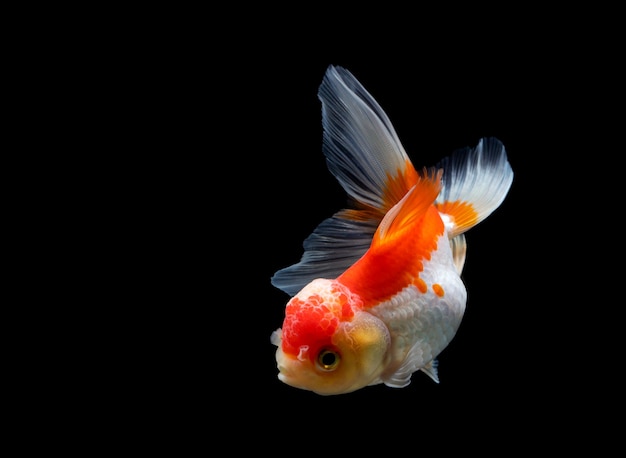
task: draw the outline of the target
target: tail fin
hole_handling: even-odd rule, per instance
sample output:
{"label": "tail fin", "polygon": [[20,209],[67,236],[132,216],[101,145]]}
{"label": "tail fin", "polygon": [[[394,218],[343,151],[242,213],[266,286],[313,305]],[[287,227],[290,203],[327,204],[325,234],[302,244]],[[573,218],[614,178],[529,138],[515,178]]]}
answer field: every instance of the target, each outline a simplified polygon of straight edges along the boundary
{"label": "tail fin", "polygon": [[508,192],[513,180],[513,172],[508,160],[504,146],[497,138],[482,138],[475,148],[464,148],[456,151],[450,156],[439,162],[436,167],[443,169],[443,187],[435,202],[435,206],[444,218],[451,239],[459,236],[486,218],[502,203]]}

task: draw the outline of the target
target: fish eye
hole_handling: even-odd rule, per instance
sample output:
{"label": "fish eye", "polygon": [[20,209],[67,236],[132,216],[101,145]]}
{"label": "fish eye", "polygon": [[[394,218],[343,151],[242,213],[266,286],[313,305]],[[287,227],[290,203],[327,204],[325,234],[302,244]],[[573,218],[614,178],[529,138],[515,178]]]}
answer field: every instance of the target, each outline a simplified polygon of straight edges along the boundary
{"label": "fish eye", "polygon": [[340,356],[338,352],[331,349],[322,349],[318,355],[317,360],[317,366],[321,369],[325,371],[331,371],[336,369],[340,361]]}

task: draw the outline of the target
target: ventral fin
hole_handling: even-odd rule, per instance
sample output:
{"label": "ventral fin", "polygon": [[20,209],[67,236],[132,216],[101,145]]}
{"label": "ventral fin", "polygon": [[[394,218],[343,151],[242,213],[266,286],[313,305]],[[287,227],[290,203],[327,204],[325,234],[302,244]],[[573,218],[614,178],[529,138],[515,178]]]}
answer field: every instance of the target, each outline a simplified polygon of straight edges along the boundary
{"label": "ventral fin", "polygon": [[439,383],[438,372],[437,368],[438,364],[438,360],[434,359],[426,365],[420,369],[422,371],[430,377],[434,382]]}

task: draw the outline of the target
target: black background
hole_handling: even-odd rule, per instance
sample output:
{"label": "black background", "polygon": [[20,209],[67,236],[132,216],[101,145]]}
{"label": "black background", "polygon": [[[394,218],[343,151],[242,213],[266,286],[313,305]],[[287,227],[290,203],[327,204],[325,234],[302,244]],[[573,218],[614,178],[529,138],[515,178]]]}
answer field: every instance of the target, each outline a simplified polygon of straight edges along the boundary
{"label": "black background", "polygon": [[[496,50],[490,47],[454,47],[438,53],[421,46],[392,57],[381,51],[355,58],[355,53],[280,47],[264,41],[240,54],[207,55],[198,60],[195,52],[172,53],[173,68],[165,102],[154,103],[155,117],[164,116],[149,132],[161,153],[148,160],[143,175],[149,177],[146,204],[158,214],[159,234],[148,255],[158,272],[147,286],[159,305],[145,313],[151,338],[141,346],[141,363],[132,369],[152,380],[138,385],[136,393],[151,414],[169,424],[176,420],[191,438],[213,427],[246,433],[266,427],[278,434],[304,434],[313,442],[362,421],[371,434],[424,433],[426,442],[435,432],[450,438],[472,426],[516,443],[548,437],[558,442],[553,425],[597,404],[586,394],[592,382],[585,367],[594,363],[597,353],[588,339],[580,337],[579,304],[585,302],[587,281],[580,278],[580,232],[573,231],[583,198],[589,195],[579,178],[590,170],[588,107],[598,99],[594,90],[581,91],[580,56],[572,52],[538,55],[527,49]],[[272,273],[301,259],[303,241],[320,222],[345,206],[345,194],[326,167],[322,152],[321,108],[316,92],[330,63],[348,68],[386,111],[415,167],[432,165],[456,149],[475,145],[481,137],[494,136],[504,142],[515,177],[506,200],[490,217],[467,233],[468,253],[462,277],[468,289],[467,312],[455,338],[439,357],[439,385],[420,372],[413,375],[411,385],[399,390],[380,385],[344,395],[326,397],[289,387],[278,380],[270,333],[281,326],[287,295],[270,285]],[[270,436],[261,445],[275,447]],[[520,431],[520,418],[530,419]]]}
{"label": "black background", "polygon": [[[436,412],[444,405],[457,408],[495,409],[498,414],[505,398],[509,408],[528,406],[519,386],[538,383],[536,369],[543,366],[546,318],[532,302],[530,289],[541,289],[541,279],[536,277],[537,269],[527,270],[535,261],[540,262],[545,247],[537,233],[542,229],[541,192],[538,181],[547,161],[537,162],[542,155],[563,153],[546,149],[546,136],[551,132],[549,111],[554,107],[526,85],[520,84],[516,68],[503,68],[477,56],[473,60],[440,67],[393,63],[388,61],[354,62],[350,60],[315,61],[292,68],[287,61],[269,71],[270,81],[264,92],[269,96],[263,105],[272,118],[259,123],[268,130],[257,151],[262,157],[259,180],[270,198],[259,204],[253,219],[264,227],[254,241],[260,256],[251,264],[257,267],[258,291],[264,291],[252,314],[258,318],[253,332],[260,358],[267,363],[249,377],[258,381],[278,403],[298,403],[333,408],[353,403],[377,402],[390,407],[418,403],[421,410]],[[467,312],[457,336],[439,358],[441,383],[437,385],[422,374],[414,374],[411,386],[398,390],[382,386],[370,387],[345,396],[324,398],[283,385],[277,379],[269,333],[281,325],[284,305],[288,298],[268,283],[274,271],[298,261],[302,253],[302,242],[320,221],[344,206],[345,198],[342,190],[326,168],[321,149],[321,114],[316,92],[328,63],[347,67],[376,99],[390,117],[405,148],[417,167],[434,165],[439,159],[464,146],[474,146],[482,136],[496,136],[505,144],[515,176],[509,195],[500,208],[467,235],[468,251],[463,277],[468,289]],[[544,81],[546,92],[552,82]],[[281,75],[276,83],[270,78]]]}
{"label": "black background", "polygon": [[[34,443],[121,450],[153,450],[172,455],[335,455],[484,453],[586,452],[590,445],[597,454],[621,436],[623,401],[621,222],[623,186],[623,59],[621,14],[587,4],[536,8],[526,5],[461,6],[444,3],[442,11],[429,11],[432,5],[361,4],[339,12],[339,4],[234,4],[223,4],[127,6],[63,15],[29,23],[10,42],[21,60],[6,67],[25,84],[6,88],[20,103],[6,113],[19,127],[20,156],[47,178],[36,186],[18,177],[18,189],[36,194],[49,209],[43,215],[36,206],[23,205],[25,214],[36,216],[20,249],[45,245],[40,257],[25,251],[22,263],[59,275],[46,282],[25,277],[24,293],[42,292],[42,300],[19,305],[45,325],[44,337],[19,334],[6,349],[31,344],[36,351],[20,359],[28,372],[5,371],[27,381],[23,392],[6,391],[22,416],[7,418]],[[350,394],[324,397],[279,382],[270,334],[281,325],[287,296],[269,283],[275,271],[300,260],[303,241],[320,222],[345,206],[344,192],[328,171],[322,153],[321,108],[316,92],[330,64],[349,69],[386,111],[415,167],[430,166],[459,147],[475,146],[481,137],[494,136],[504,142],[515,177],[507,198],[491,216],[467,233],[468,251],[463,277],[468,289],[467,311],[456,337],[438,358],[440,385],[418,372],[405,389],[371,386]],[[7,267],[23,278],[21,265]]]}

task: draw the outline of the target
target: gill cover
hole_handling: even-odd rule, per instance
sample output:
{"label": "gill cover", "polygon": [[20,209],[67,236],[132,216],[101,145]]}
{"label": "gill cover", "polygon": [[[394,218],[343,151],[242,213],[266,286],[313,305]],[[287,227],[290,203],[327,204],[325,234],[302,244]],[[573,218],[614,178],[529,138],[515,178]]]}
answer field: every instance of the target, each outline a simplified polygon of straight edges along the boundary
{"label": "gill cover", "polygon": [[390,334],[387,327],[381,320],[367,312],[362,311],[355,314],[354,320],[342,324],[333,338],[333,342],[338,350],[341,360],[334,372],[335,377],[324,394],[337,394],[351,392],[378,381],[386,365],[388,353],[391,342]]}

